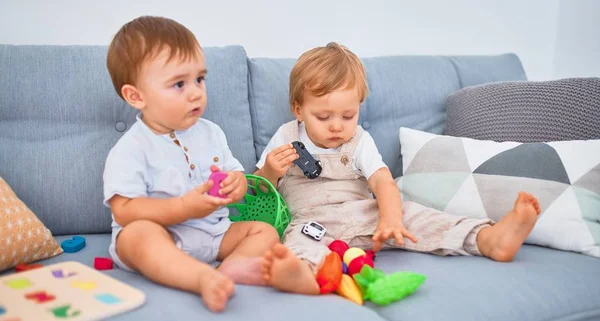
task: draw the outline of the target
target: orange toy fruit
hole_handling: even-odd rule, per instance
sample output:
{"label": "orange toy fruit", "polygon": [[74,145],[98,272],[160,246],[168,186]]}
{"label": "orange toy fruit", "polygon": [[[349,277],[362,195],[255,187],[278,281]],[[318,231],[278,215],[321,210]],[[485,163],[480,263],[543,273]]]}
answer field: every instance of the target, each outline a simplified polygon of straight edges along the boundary
{"label": "orange toy fruit", "polygon": [[331,293],[336,291],[341,281],[342,277],[342,262],[340,256],[335,252],[331,252],[325,259],[323,265],[316,275],[316,280],[319,285],[321,294]]}

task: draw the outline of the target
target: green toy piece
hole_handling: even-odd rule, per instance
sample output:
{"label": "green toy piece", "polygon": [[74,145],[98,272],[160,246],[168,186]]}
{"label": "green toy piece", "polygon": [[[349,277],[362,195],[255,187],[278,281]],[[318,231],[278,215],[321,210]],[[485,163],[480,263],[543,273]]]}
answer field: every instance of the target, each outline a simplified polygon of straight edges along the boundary
{"label": "green toy piece", "polygon": [[266,179],[260,176],[256,176],[251,174],[245,174],[248,181],[248,191],[244,198],[243,202],[229,205],[226,207],[238,209],[239,215],[230,214],[229,219],[234,222],[241,221],[261,221],[270,224],[276,229],[281,238],[285,230],[289,224],[291,219],[291,215],[287,206],[284,200],[273,185]]}
{"label": "green toy piece", "polygon": [[416,291],[426,279],[424,275],[412,272],[398,272],[388,275],[379,269],[375,269],[365,264],[361,270],[361,272],[354,275],[353,277],[360,290],[365,300],[369,300],[378,305],[386,305],[396,301],[400,300]]}

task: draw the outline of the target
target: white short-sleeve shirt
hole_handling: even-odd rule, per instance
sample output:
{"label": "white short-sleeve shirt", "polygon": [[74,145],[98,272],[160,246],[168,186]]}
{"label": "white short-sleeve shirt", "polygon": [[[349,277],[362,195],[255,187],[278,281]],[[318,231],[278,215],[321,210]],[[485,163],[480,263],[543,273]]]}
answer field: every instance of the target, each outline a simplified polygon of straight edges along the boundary
{"label": "white short-sleeve shirt", "polygon": [[[353,155],[353,166],[356,173],[364,177],[368,180],[372,174],[381,168],[388,168],[383,161],[381,156],[371,135],[366,131],[364,131]],[[308,152],[312,154],[331,154],[340,152],[341,146],[337,148],[327,149],[318,147],[312,142],[308,136],[304,123],[302,122],[298,125],[300,141],[305,145]],[[286,144],[286,141],[282,126],[277,131],[268,143],[259,160],[256,166],[259,169],[263,167],[268,153],[279,146]]]}
{"label": "white short-sleeve shirt", "polygon": [[[228,146],[225,135],[219,126],[205,119],[199,119],[195,125],[186,130],[163,135],[155,134],[140,118],[144,116],[138,115],[137,120],[129,130],[124,134],[110,151],[106,160],[103,177],[104,185],[104,205],[109,207],[108,201],[116,194],[129,198],[143,197],[160,198],[178,197],[207,181],[211,173],[210,168],[214,164],[224,171],[245,171],[240,163],[232,154]],[[205,218],[188,220],[182,224],[203,230],[212,235],[218,235],[226,231],[230,224],[228,207],[221,207]],[[113,217],[112,228],[120,227]]]}

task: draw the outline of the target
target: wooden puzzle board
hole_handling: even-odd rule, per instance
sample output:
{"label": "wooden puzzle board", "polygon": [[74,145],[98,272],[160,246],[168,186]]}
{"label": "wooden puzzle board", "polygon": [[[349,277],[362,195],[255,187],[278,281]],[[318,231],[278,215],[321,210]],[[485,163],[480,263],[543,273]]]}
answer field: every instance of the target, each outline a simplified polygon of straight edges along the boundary
{"label": "wooden puzzle board", "polygon": [[77,262],[64,262],[36,269],[0,277],[0,321],[22,321],[67,320],[76,321],[91,320],[100,320],[138,308],[145,303],[145,294],[138,290],[101,272]]}

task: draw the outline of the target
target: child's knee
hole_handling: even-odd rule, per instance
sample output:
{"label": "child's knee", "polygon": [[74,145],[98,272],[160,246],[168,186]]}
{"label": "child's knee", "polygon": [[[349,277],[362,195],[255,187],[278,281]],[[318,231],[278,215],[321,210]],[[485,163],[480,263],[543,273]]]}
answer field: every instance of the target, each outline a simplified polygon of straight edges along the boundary
{"label": "child's knee", "polygon": [[169,234],[165,228],[153,222],[145,220],[139,220],[130,223],[123,228],[117,237],[117,250],[123,249],[126,251],[127,248],[132,247],[138,248],[149,240],[156,240],[157,236],[163,235],[170,238]]}
{"label": "child's knee", "polygon": [[265,242],[269,242],[268,243],[273,245],[279,242],[279,235],[275,228],[271,225],[267,223],[256,221],[253,226],[254,233],[252,234],[260,234],[264,238]]}

